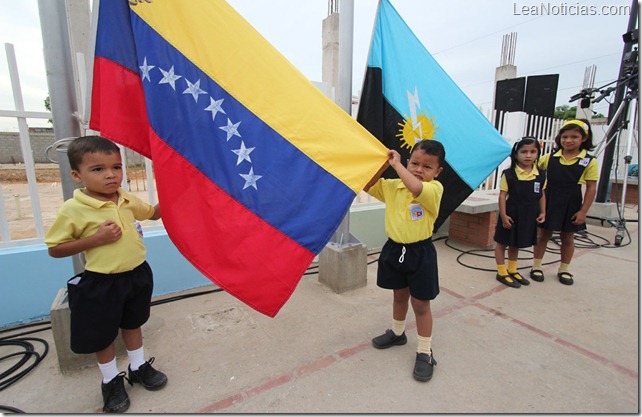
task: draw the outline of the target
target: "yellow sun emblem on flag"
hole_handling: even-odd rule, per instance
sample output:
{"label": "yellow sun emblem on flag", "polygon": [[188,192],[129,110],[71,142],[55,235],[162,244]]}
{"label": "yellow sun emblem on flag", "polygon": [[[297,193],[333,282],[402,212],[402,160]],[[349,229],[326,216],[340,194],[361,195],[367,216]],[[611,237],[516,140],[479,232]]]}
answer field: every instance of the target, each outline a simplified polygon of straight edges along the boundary
{"label": "yellow sun emblem on flag", "polygon": [[429,140],[435,138],[436,132],[439,128],[434,121],[434,117],[430,118],[428,117],[427,112],[423,112],[416,116],[416,121],[413,121],[412,118],[405,118],[403,123],[399,123],[400,129],[400,133],[396,135],[402,143],[401,146],[410,149],[414,146],[416,142],[423,140]]}

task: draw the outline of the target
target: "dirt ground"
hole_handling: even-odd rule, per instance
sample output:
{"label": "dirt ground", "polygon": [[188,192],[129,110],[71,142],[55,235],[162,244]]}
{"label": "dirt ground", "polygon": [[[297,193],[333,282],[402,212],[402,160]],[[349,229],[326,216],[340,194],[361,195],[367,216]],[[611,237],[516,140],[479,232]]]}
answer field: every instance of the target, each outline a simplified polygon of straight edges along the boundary
{"label": "dirt ground", "polygon": [[[27,178],[25,169],[21,167],[19,168],[6,168],[4,167],[0,169],[0,183],[4,185],[9,184],[14,184],[27,183]],[[38,183],[56,182],[60,182],[60,170],[57,168],[37,168],[36,173],[36,179]]]}
{"label": "dirt ground", "polygon": [[[10,240],[28,239],[38,237],[35,225],[32,200],[30,196],[26,173],[24,166],[2,164],[0,168],[0,196],[5,209],[10,236]],[[45,233],[54,221],[57,212],[64,201],[62,187],[60,181],[60,172],[57,165],[49,164],[36,164],[36,178],[38,193],[38,204],[40,208]],[[149,201],[148,193],[145,186],[145,179],[143,173],[129,170],[130,187],[133,193],[145,201]],[[0,216],[2,215],[0,206]],[[4,240],[5,236],[0,236]]]}

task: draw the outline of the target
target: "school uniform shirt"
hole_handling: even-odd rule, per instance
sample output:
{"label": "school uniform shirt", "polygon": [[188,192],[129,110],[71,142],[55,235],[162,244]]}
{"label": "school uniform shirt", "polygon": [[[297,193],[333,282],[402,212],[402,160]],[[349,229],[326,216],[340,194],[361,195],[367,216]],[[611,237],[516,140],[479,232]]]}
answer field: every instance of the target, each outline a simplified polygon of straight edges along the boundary
{"label": "school uniform shirt", "polygon": [[385,179],[381,178],[369,189],[368,193],[386,204],[385,215],[385,228],[387,236],[392,240],[398,243],[405,244],[413,243],[428,239],[432,236],[434,224],[439,212],[440,203],[443,193],[443,185],[438,181],[423,182],[422,192],[415,198],[400,179]]}
{"label": "school uniform shirt", "polygon": [[[525,171],[518,166],[516,166],[514,170],[515,174],[516,174],[519,181],[532,181],[536,179],[540,174],[538,168],[534,165],[530,173]],[[500,190],[507,192],[509,191],[508,185],[505,173],[503,173],[500,182]],[[546,181],[544,181],[544,184],[540,184],[542,190],[545,189]]]}
{"label": "school uniform shirt", "polygon": [[[587,165],[583,165],[585,168],[578,181],[578,184],[585,184],[587,180],[592,181],[597,181],[599,177],[598,165],[597,160],[593,157],[589,157],[591,159],[587,161]],[[584,149],[576,156],[568,160],[562,156],[562,150],[558,150],[552,157],[559,158],[559,164],[566,166],[570,166],[588,158],[589,158],[588,152]],[[549,160],[551,157],[551,153],[544,155],[538,160],[538,167],[548,169]],[[585,164],[582,161],[580,165]]]}
{"label": "school uniform shirt", "polygon": [[506,214],[513,219],[513,226],[509,229],[504,229],[500,214],[498,215],[494,238],[495,242],[512,247],[521,248],[532,246],[537,243],[537,218],[540,213],[540,202],[545,186],[546,171],[533,167],[530,173],[517,166],[504,170],[500,182],[500,189],[508,193],[506,204]]}
{"label": "school uniform shirt", "polygon": [[148,220],[154,215],[154,207],[122,189],[118,190],[118,204],[108,201],[101,201],[87,195],[82,188],[74,190],[73,197],[63,203],[55,221],[45,237],[45,244],[50,248],[66,242],[90,236],[96,233],[102,223],[108,220],[112,220],[121,228],[122,232],[120,239],[114,242],[89,249],[85,251],[86,264],[85,269],[91,271],[106,274],[118,273],[132,270],[145,261],[146,251],[142,238],[142,231],[138,230],[136,220]]}

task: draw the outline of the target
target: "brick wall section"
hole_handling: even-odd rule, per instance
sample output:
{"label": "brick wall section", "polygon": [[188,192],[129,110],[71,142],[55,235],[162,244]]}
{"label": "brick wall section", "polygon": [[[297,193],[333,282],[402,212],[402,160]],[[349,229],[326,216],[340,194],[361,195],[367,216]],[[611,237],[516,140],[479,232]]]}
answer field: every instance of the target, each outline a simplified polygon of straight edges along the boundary
{"label": "brick wall section", "polygon": [[487,190],[481,191],[479,190],[474,192],[451,214],[448,235],[450,239],[478,249],[491,249],[495,247],[495,243],[493,238],[497,220],[499,190]]}
{"label": "brick wall section", "polygon": [[[24,163],[24,159],[22,153],[20,145],[19,133],[15,132],[0,132],[0,164],[7,164]],[[55,136],[52,128],[29,128],[29,133],[34,162],[37,163],[49,163],[45,156],[45,152],[46,148],[55,142]],[[52,150],[49,157],[56,158],[56,153]]]}
{"label": "brick wall section", "polygon": [[[629,179],[627,185],[627,189],[625,199],[625,204],[638,205],[639,203],[639,195],[638,180],[637,178],[633,180]],[[611,188],[610,200],[613,202],[621,203],[622,199],[622,194],[623,182],[619,181],[616,185],[612,179]]]}
{"label": "brick wall section", "polygon": [[494,248],[495,244],[493,239],[497,217],[497,211],[476,214],[472,214],[457,212],[453,212],[450,217],[449,238],[461,243],[478,248],[487,249]]}

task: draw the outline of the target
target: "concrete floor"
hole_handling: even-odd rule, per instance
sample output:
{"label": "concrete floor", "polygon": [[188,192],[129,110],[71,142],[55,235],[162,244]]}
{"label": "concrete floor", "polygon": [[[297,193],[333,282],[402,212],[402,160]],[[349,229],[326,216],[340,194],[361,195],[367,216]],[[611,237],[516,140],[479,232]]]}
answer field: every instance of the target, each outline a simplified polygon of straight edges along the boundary
{"label": "concrete floor", "polygon": [[[579,242],[571,268],[575,276],[574,286],[564,286],[556,279],[557,263],[545,266],[546,280],[516,290],[496,282],[494,274],[461,265],[493,269],[492,252],[482,252],[487,258],[462,253],[448,246],[470,250],[445,239],[437,242],[442,292],[432,304],[434,318],[433,351],[438,362],[432,381],[423,384],[411,378],[417,341],[413,312],[408,313],[407,345],[381,350],[372,348],[369,340],[391,326],[391,292],[376,287],[376,261],[368,266],[368,286],[339,295],[318,282],[317,274],[305,275],[290,300],[273,320],[260,314],[223,292],[153,306],[151,319],[144,327],[146,357],[156,356],[154,366],[168,374],[169,384],[159,392],[147,392],[141,386],[127,387],[131,402],[129,413],[614,413],[639,413],[639,336],[638,223],[628,223],[633,243],[625,246],[595,248]],[[101,411],[100,374],[96,365],[61,374],[50,330],[31,335],[49,340],[51,350],[42,363],[22,380],[0,392],[0,403],[31,413],[92,413]],[[589,231],[612,242],[616,229],[589,225]],[[530,265],[530,253],[522,251],[520,266]],[[558,254],[547,252],[544,262],[558,261]],[[119,356],[119,368],[127,369],[127,359]],[[590,237],[599,244],[607,243],[594,236]],[[0,357],[8,350],[0,346]]]}

